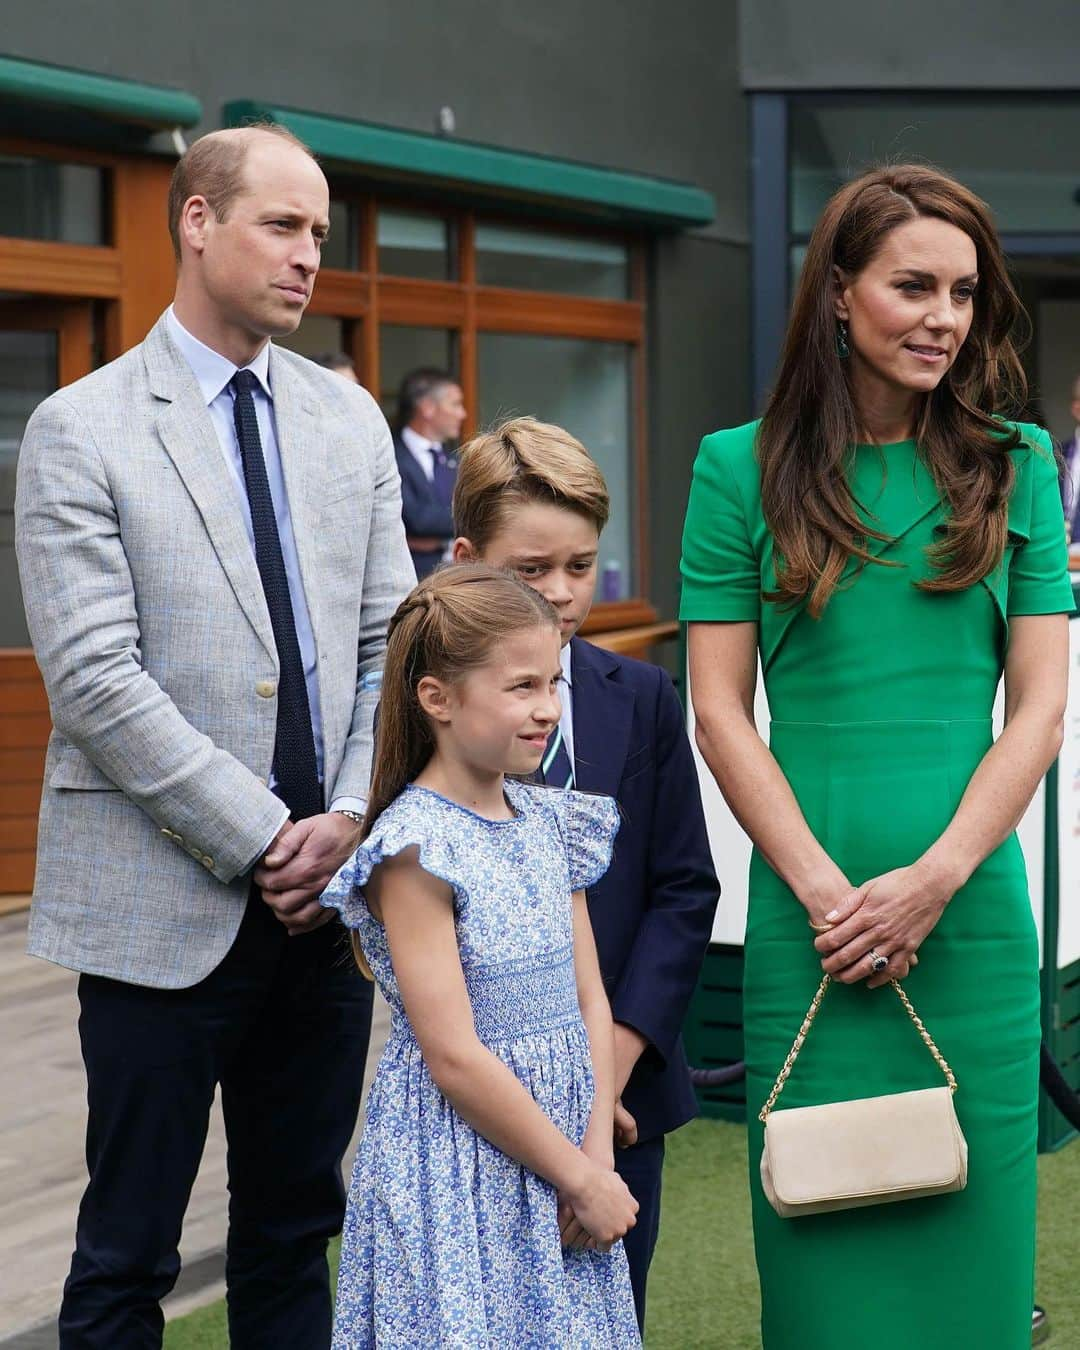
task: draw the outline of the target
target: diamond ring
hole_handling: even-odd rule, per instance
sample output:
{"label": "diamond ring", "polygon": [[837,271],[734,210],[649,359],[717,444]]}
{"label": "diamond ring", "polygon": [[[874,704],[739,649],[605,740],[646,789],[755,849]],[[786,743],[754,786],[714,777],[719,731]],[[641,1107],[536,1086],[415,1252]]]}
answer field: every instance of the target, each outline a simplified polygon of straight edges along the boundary
{"label": "diamond ring", "polygon": [[887,966],[890,959],[877,953],[872,948],[868,954],[871,960],[873,973],[877,973],[884,970]]}

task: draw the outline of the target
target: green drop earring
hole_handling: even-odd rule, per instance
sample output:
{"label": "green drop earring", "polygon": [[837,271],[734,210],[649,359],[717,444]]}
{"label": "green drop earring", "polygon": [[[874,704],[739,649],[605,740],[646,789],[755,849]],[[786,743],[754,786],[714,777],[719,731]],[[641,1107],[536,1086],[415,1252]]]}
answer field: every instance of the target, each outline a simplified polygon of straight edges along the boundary
{"label": "green drop earring", "polygon": [[838,357],[842,360],[847,359],[850,355],[850,348],[848,342],[848,331],[846,323],[842,320],[838,320],[836,334],[836,352]]}

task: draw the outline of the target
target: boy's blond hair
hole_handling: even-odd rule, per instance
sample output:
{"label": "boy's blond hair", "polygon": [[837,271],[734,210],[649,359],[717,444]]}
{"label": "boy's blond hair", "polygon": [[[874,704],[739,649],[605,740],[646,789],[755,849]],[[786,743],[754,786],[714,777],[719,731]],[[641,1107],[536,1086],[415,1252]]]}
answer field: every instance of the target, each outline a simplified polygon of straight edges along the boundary
{"label": "boy's blond hair", "polygon": [[571,510],[587,518],[600,534],[609,517],[610,501],[603,475],[582,444],[565,429],[527,416],[507,420],[474,438],[461,449],[452,509],[456,534],[465,537],[480,554],[503,525],[508,510],[522,502],[540,502]]}

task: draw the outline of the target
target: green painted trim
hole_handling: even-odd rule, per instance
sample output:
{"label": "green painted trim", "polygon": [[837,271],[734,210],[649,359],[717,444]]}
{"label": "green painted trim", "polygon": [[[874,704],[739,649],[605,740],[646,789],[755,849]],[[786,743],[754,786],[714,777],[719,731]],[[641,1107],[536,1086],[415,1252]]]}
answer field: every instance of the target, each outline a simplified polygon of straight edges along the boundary
{"label": "green painted trim", "polygon": [[[1075,987],[1080,978],[1080,960],[1055,972],[1056,976],[1052,1011],[1053,1023],[1047,1037],[1047,1043],[1051,1053],[1061,1066],[1066,1081],[1074,1091],[1080,1091],[1080,1062],[1074,1057],[1069,1061],[1070,1052],[1074,1052],[1077,1033],[1080,1028],[1080,1017],[1074,1016],[1069,1020],[1064,1016],[1063,996],[1067,986]],[[1040,1093],[1039,1152],[1055,1152],[1076,1138],[1078,1133],[1071,1123],[1050,1101],[1045,1093]]]}
{"label": "green painted trim", "polygon": [[716,206],[713,196],[697,186],[564,160],[245,100],[226,103],[222,114],[225,126],[238,126],[254,120],[269,120],[288,128],[322,159],[473,188],[570,204],[592,216],[641,222],[658,227],[681,228],[707,225],[715,218]]}
{"label": "green painted trim", "polygon": [[199,100],[187,92],[139,83],[75,69],[38,63],[0,55],[0,99],[73,109],[121,122],[153,128],[191,127],[202,120],[202,107]]}
{"label": "green painted trim", "polygon": [[[684,1045],[689,1063],[701,1067],[732,1063],[744,1057],[742,997],[743,973],[743,948],[735,945],[710,943],[703,961],[698,983],[692,996],[683,1028]],[[738,1121],[746,1121],[745,1080],[724,1087],[694,1088],[700,1112],[703,1116]]]}
{"label": "green painted trim", "polygon": [[[1044,838],[1044,893],[1043,960],[1040,979],[1042,1028],[1044,1041],[1056,1059],[1061,1053],[1062,1037],[1060,999],[1063,986],[1075,980],[1080,970],[1080,961],[1060,970],[1056,966],[1059,939],[1060,885],[1060,867],[1058,847],[1058,816],[1059,768],[1056,760],[1046,774]],[[1040,1153],[1054,1151],[1076,1136],[1076,1131],[1051,1102],[1045,1092],[1040,1091],[1038,1145]],[[1080,580],[1073,584],[1074,599],[1080,610]]]}

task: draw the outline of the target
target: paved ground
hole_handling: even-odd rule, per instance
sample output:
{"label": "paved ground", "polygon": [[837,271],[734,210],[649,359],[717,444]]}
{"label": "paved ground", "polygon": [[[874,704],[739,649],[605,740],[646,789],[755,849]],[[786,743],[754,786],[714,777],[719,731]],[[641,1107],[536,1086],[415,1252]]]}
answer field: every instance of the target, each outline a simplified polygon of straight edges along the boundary
{"label": "paved ground", "polygon": [[[57,1342],[50,1326],[69,1264],[78,1201],[85,1183],[83,1144],[86,1117],[85,1082],[76,1033],[76,975],[24,955],[26,915],[0,917],[0,1350],[53,1350]],[[172,1316],[220,1296],[226,1208],[223,1130],[219,1107],[215,1105],[207,1148],[187,1216],[181,1247],[185,1270],[166,1310]],[[378,999],[366,1083],[370,1078],[389,1025],[386,1008]],[[355,1138],[345,1163],[351,1167]]]}

